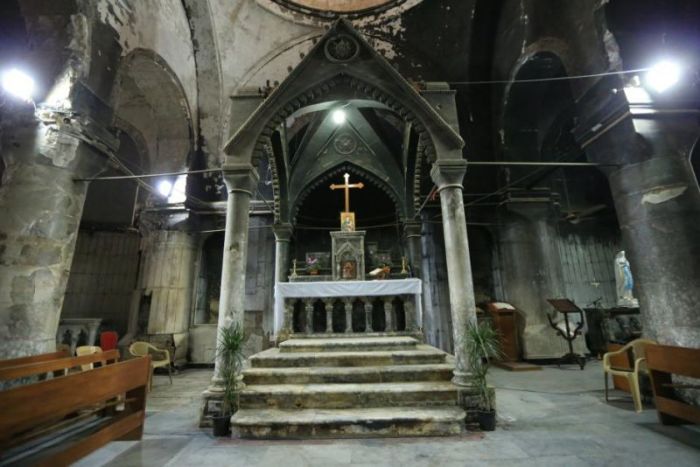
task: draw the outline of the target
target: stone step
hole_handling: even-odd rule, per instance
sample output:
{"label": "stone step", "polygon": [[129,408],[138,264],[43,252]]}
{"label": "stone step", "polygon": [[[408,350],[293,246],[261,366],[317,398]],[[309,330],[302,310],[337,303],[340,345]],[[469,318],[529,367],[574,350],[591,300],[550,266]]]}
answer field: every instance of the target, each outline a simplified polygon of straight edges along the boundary
{"label": "stone step", "polygon": [[334,409],[330,410],[316,409],[294,410],[259,409],[253,410],[241,409],[231,418],[234,435],[242,438],[265,439],[332,438],[353,437],[440,436],[458,435],[462,433],[466,411],[458,407],[401,407],[392,408]]}
{"label": "stone step", "polygon": [[255,384],[317,384],[340,383],[363,383],[437,381],[448,381],[452,378],[454,365],[449,363],[440,363],[438,364],[347,367],[313,367],[291,368],[250,368],[243,371],[244,383],[248,385]]}
{"label": "stone step", "polygon": [[455,406],[457,402],[457,387],[449,382],[405,382],[403,383],[349,384],[297,384],[253,385],[245,387],[240,393],[240,408],[245,409],[260,409],[264,408],[283,409],[307,409],[311,408],[338,409],[409,406]]}
{"label": "stone step", "polygon": [[419,342],[414,338],[406,336],[384,337],[366,337],[329,338],[316,338],[290,339],[279,344],[279,348],[281,353],[294,352],[332,352],[355,351],[406,350],[414,349]]}
{"label": "stone step", "polygon": [[282,352],[277,348],[272,348],[254,355],[249,358],[250,365],[254,368],[320,367],[346,367],[423,364],[442,363],[446,361],[447,354],[433,347],[425,345],[419,345],[412,350],[372,351],[335,352]]}
{"label": "stone step", "polygon": [[290,337],[294,339],[312,339],[321,338],[325,339],[336,338],[361,337],[367,338],[368,337],[413,337],[419,340],[423,339],[422,332],[418,331],[392,331],[388,332],[374,332],[330,333],[323,332],[311,333],[293,333]]}

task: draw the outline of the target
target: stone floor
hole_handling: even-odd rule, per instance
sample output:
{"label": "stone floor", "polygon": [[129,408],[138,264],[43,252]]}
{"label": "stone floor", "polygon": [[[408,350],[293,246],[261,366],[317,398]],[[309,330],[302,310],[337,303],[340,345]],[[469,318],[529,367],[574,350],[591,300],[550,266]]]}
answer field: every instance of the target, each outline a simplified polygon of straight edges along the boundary
{"label": "stone floor", "polygon": [[497,389],[500,424],[494,433],[468,433],[460,437],[408,439],[276,441],[219,440],[196,427],[201,391],[207,386],[211,374],[210,370],[187,370],[174,377],[174,385],[170,386],[166,377],[157,376],[149,400],[144,440],[137,442],[114,442],[77,463],[80,467],[111,466],[274,466],[298,466],[365,465],[374,467],[396,465],[408,467],[489,465],[498,466],[664,466],[675,467],[700,465],[700,429],[696,427],[664,427],[658,423],[654,409],[648,406],[642,414],[635,414],[630,399],[619,393],[620,400],[606,404],[603,399],[603,382],[600,362],[589,362],[584,372],[572,367],[546,367],[540,372],[513,373],[497,369],[492,372],[491,382]]}

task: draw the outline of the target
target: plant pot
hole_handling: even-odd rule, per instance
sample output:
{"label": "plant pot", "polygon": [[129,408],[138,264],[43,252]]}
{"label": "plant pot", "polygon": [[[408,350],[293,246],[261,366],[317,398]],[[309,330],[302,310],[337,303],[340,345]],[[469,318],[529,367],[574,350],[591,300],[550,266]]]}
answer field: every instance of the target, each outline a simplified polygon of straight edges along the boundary
{"label": "plant pot", "polygon": [[216,416],[212,417],[213,425],[213,435],[217,437],[222,437],[230,435],[230,416],[226,415],[227,416]]}
{"label": "plant pot", "polygon": [[313,269],[309,270],[309,275],[319,275],[319,270],[317,269]]}
{"label": "plant pot", "polygon": [[496,413],[494,409],[490,411],[478,411],[478,420],[481,430],[486,431],[494,431],[496,426]]}

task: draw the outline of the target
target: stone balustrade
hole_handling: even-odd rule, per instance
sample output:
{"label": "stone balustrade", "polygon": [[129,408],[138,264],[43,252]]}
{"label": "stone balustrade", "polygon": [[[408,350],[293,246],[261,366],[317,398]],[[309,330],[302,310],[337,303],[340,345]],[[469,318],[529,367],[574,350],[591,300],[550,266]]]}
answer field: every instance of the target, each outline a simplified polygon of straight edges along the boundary
{"label": "stone balustrade", "polygon": [[413,295],[389,295],[385,296],[351,297],[317,298],[286,298],[284,302],[284,320],[283,327],[288,335],[299,334],[336,334],[410,332],[418,331],[418,319]]}

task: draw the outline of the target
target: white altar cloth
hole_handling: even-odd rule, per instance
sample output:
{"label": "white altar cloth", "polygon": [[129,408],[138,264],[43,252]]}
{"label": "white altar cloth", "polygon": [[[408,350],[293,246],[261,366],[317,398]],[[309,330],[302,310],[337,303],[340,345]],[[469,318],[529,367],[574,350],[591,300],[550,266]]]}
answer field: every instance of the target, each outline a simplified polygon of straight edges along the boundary
{"label": "white altar cloth", "polygon": [[275,285],[274,302],[275,311],[274,316],[274,323],[275,335],[282,329],[284,317],[284,303],[286,298],[321,298],[367,296],[410,295],[414,295],[414,303],[417,325],[422,327],[422,303],[421,299],[422,289],[422,280],[414,278],[408,279],[376,280],[372,281],[330,281],[308,282],[280,282]]}

